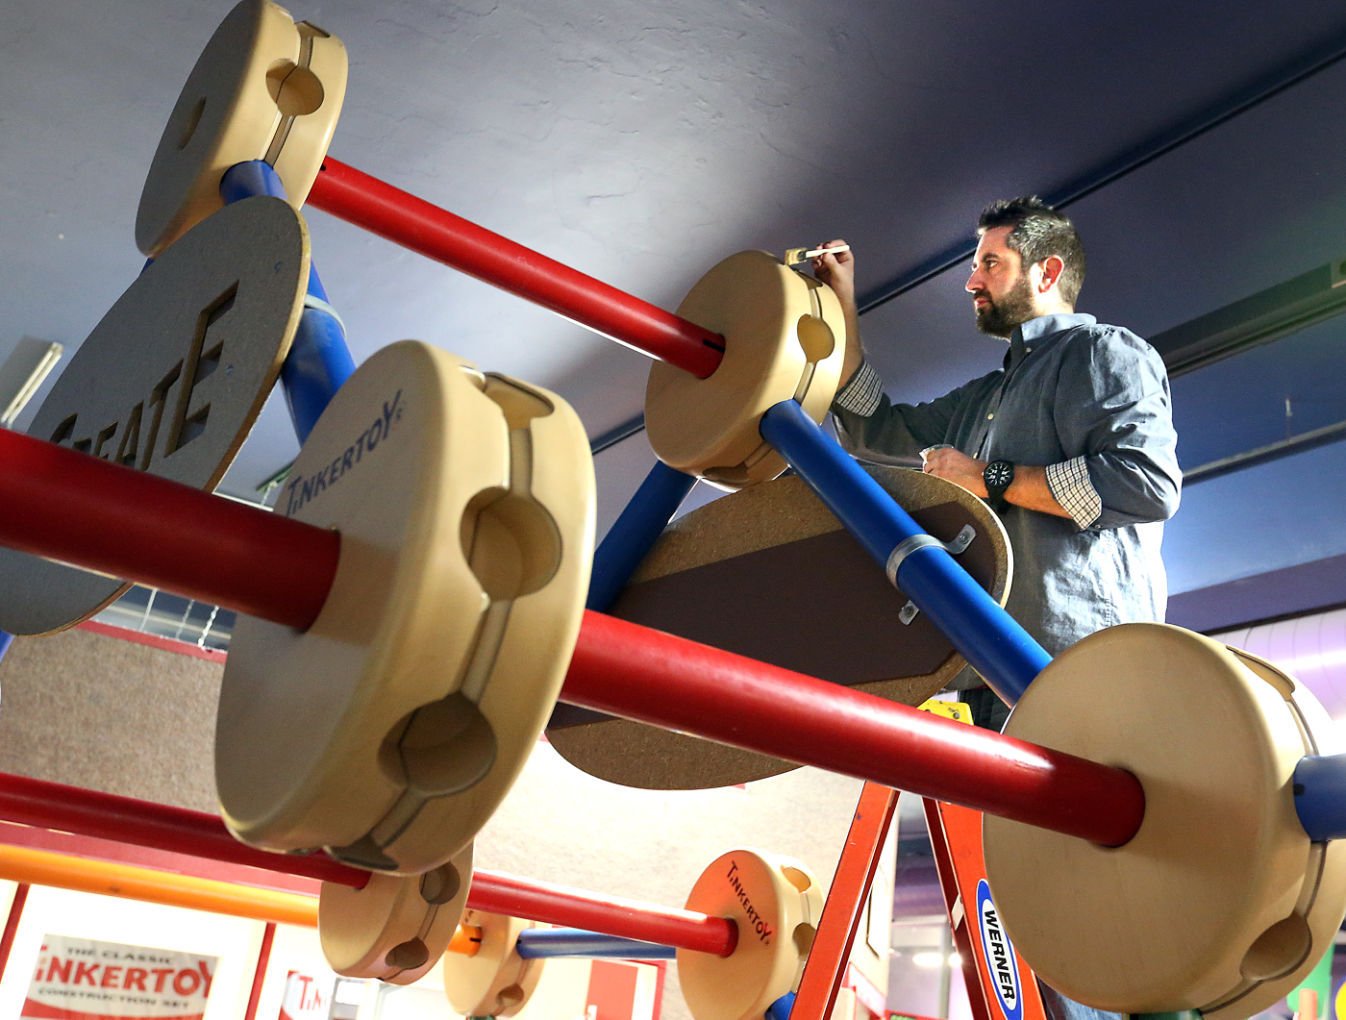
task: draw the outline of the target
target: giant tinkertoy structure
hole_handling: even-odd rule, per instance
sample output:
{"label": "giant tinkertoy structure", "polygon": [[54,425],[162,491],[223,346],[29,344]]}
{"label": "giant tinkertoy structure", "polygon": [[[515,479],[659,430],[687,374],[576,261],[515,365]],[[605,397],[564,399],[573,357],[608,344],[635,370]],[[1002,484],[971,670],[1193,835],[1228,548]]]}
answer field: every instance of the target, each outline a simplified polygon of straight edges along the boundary
{"label": "giant tinkertoy structure", "polygon": [[[1034,969],[1071,997],[1135,1014],[1192,1010],[1223,1020],[1250,1015],[1285,996],[1330,945],[1346,907],[1346,769],[1325,713],[1304,689],[1272,664],[1175,627],[1131,624],[1093,635],[1053,661],[1000,607],[1003,585],[975,582],[956,560],[971,535],[935,539],[817,428],[837,386],[843,324],[834,294],[757,251],[715,265],[673,316],[326,157],[346,86],[341,41],[264,0],[243,0],[219,27],[183,88],[147,177],[135,238],[152,262],[90,336],[25,435],[0,433],[1,628],[29,635],[60,630],[94,614],[133,579],[239,610],[218,712],[216,767],[223,820],[4,777],[0,805],[9,819],[165,845],[324,879],[319,925],[332,964],[343,972],[407,982],[436,962],[461,924],[506,954],[529,942],[511,922],[500,935],[473,910],[512,911],[676,946],[688,1001],[698,1018],[824,1017],[854,922],[853,902],[819,912],[817,884],[800,865],[733,852],[740,890],[727,894],[717,861],[676,918],[649,907],[582,912],[578,894],[502,896],[499,876],[471,876],[471,845],[561,702],[984,810],[988,877],[1007,930]],[[892,615],[931,621],[1014,709],[1005,735],[969,729],[883,698],[602,614],[697,476],[734,488],[766,485],[789,464],[901,590]],[[660,463],[594,557],[592,464],[582,426],[560,397],[409,340],[385,348],[356,370],[314,267],[300,207],[305,201],[527,298],[653,356],[646,419]],[[209,495],[278,376],[303,445],[274,515]],[[470,1012],[512,1013],[527,997],[528,980],[496,961],[454,978]],[[741,889],[782,937],[771,946],[748,936]],[[994,540],[992,516],[971,510],[985,542]],[[284,726],[299,710],[309,721],[302,734]]]}

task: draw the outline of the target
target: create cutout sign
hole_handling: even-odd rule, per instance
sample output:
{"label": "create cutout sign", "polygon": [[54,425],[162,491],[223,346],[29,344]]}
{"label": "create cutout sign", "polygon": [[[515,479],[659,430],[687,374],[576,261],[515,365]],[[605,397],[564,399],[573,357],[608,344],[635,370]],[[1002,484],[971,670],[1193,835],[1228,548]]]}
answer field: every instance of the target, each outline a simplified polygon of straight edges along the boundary
{"label": "create cutout sign", "polygon": [[50,934],[45,936],[21,1014],[21,1020],[120,1020],[124,1018],[151,1018],[155,1020],[202,1020],[217,961],[217,957]]}

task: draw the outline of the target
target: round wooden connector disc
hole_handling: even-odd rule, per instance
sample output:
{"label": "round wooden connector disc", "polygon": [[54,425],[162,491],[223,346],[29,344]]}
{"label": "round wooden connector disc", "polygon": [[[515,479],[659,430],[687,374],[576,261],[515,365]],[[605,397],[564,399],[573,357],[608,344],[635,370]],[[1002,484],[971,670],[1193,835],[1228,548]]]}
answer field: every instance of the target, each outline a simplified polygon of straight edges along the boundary
{"label": "round wooden connector disc", "polygon": [[679,949],[677,953],[678,976],[688,1007],[697,1020],[760,1020],[774,1001],[797,988],[820,919],[824,897],[812,872],[799,861],[739,848],[722,855],[705,870],[695,884],[686,902],[687,909],[733,920],[739,932],[734,952],[728,957]]}
{"label": "round wooden connector disc", "polygon": [[[615,616],[910,705],[919,705],[968,667],[944,635],[924,613],[904,624],[898,619],[908,597],[892,588],[879,567],[799,477],[786,477],[732,493],[678,519],[663,534],[610,611]],[[643,724],[560,705],[548,729],[549,742],[570,762],[599,778],[629,786],[653,789],[694,789],[736,784],[776,775],[796,767],[792,763]],[[1002,605],[1009,594],[1011,550],[1001,522],[986,504],[953,483],[915,470],[870,466],[867,470],[926,531],[947,542],[969,526],[975,537],[956,559]]]}
{"label": "round wooden connector disc", "polygon": [[331,595],[306,633],[245,617],[237,626],[223,680],[217,725],[216,776],[225,822],[245,842],[280,850],[323,847],[339,859],[373,870],[419,873],[441,865],[468,844],[505,794],[540,736],[563,679],[579,628],[592,553],[594,504],[592,463],[583,426],[569,406],[552,394],[500,377],[482,375],[458,358],[410,340],[381,349],[341,388],[311,433],[278,500],[277,512],[340,532],[342,549]]}
{"label": "round wooden connector disc", "polygon": [[338,974],[399,984],[411,984],[432,969],[452,940],[467,899],[472,868],[472,846],[467,847],[450,862],[417,876],[371,874],[367,884],[361,889],[325,882],[320,891],[318,925],[322,948],[329,965]]}
{"label": "round wooden connector disc", "polygon": [[762,414],[779,402],[794,399],[814,421],[822,421],[835,394],[844,350],[845,325],[840,303],[829,287],[790,269],[763,251],[744,251],[719,262],[694,286],[677,310],[680,316],[724,336],[725,350],[721,364],[709,378],[702,379],[662,361],[652,364],[646,390],[645,419],[648,438],[658,457],[670,466],[731,489],[778,476],[787,464],[761,437],[759,427]]}
{"label": "round wooden connector disc", "polygon": [[481,929],[481,943],[474,956],[446,952],[442,959],[442,976],[446,997],[455,1011],[467,1017],[509,1017],[519,1012],[533,993],[541,976],[545,959],[524,959],[517,954],[516,945],[520,933],[537,925],[533,922],[468,909],[463,916],[461,924]]}
{"label": "round wooden connector disc", "polygon": [[[232,462],[274,385],[300,319],[309,271],[309,240],[303,221],[284,203],[269,197],[243,200],[200,225],[140,275],[78,349],[34,417],[29,434],[197,488],[213,489]],[[17,634],[43,634],[70,627],[101,610],[127,590],[130,584],[5,549],[0,550],[0,590],[10,595],[0,603],[0,629]]]}
{"label": "round wooden connector disc", "polygon": [[341,40],[307,23],[296,24],[286,11],[268,0],[242,0],[222,21],[190,73],[162,135],[143,189],[136,221],[136,244],[146,255],[157,255],[195,224],[221,207],[220,182],[225,171],[239,163],[263,159],[275,168],[295,209],[300,209],[320,169],[342,108],[347,79],[347,54]]}
{"label": "round wooden connector disc", "polygon": [[1346,846],[1311,843],[1298,822],[1291,779],[1301,757],[1337,751],[1332,722],[1308,691],[1268,663],[1177,627],[1130,623],[1089,636],[1056,658],[1030,686],[1009,718],[1007,734],[1131,771],[1143,783],[1145,819],[1133,840],[1115,850],[988,815],[983,822],[987,874],[1006,928],[1023,956],[1046,982],[1079,1001],[1113,1011],[1147,1013],[1199,1009],[1203,1016],[1231,1020],[1255,1014],[1288,995],[1329,948],[1346,908]]}

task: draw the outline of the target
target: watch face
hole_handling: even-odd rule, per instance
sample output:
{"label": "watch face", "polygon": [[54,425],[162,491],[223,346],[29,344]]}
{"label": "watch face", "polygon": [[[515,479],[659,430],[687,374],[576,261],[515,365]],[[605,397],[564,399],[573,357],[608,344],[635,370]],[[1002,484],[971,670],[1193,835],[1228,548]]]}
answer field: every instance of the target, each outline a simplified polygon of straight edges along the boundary
{"label": "watch face", "polygon": [[1009,485],[1014,475],[1009,465],[1004,462],[994,462],[987,467],[984,480],[989,486],[998,487],[1005,487]]}

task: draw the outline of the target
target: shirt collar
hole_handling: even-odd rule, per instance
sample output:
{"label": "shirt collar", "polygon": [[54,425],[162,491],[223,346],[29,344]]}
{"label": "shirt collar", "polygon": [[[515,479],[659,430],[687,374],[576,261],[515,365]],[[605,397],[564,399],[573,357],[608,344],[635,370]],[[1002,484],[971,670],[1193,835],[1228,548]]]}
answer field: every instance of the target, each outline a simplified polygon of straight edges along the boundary
{"label": "shirt collar", "polygon": [[1014,329],[1010,338],[1010,350],[1007,357],[1007,364],[1017,363],[1037,346],[1039,341],[1045,342],[1057,334],[1078,326],[1095,324],[1097,320],[1093,315],[1082,313],[1068,313],[1040,316],[1027,321]]}

